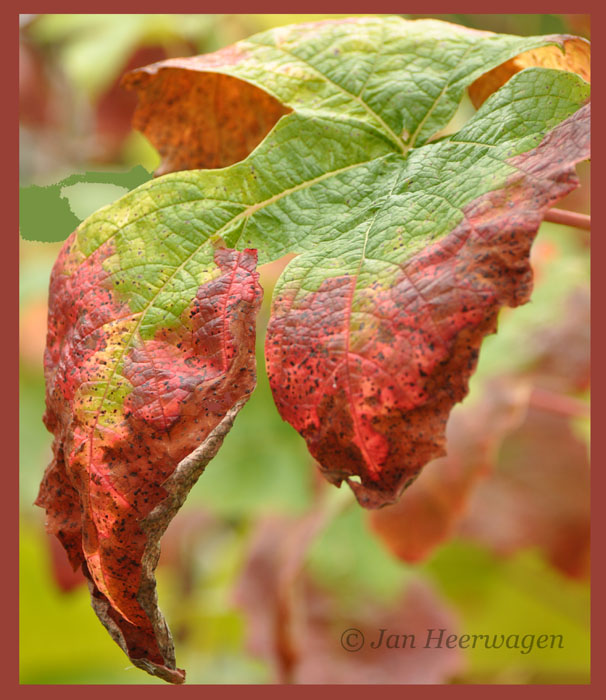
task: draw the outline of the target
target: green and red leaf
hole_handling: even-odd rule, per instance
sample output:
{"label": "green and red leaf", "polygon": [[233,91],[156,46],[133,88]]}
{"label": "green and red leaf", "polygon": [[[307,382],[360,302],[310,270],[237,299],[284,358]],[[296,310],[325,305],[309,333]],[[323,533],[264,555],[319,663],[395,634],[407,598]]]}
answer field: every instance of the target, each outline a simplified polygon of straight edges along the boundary
{"label": "green and red leaf", "polygon": [[[258,35],[208,57],[173,59],[135,71],[125,81],[139,92],[140,107],[135,121],[161,151],[164,176],[145,184],[87,219],[66,243],[52,274],[46,362],[47,396],[46,425],[55,435],[54,458],[45,475],[37,503],[47,509],[48,529],[59,536],[74,566],[83,567],[98,616],[137,666],[173,682],[181,682],[168,629],[157,607],[153,575],[161,534],[223,438],[254,386],[255,315],[262,297],[255,266],[295,253],[276,287],[266,345],[267,364],[274,397],[281,415],[300,431],[330,482],[348,481],[362,505],[374,507],[395,501],[427,461],[444,453],[444,430],[451,407],[465,396],[483,336],[495,330],[499,307],[526,302],[533,283],[527,254],[545,211],[578,184],[573,165],[589,156],[589,89],[584,60],[586,43],[566,37],[512,37],[478,32],[431,20],[386,18],[337,21],[282,28]],[[521,54],[547,48],[576,60],[509,71],[514,77],[489,79],[480,110],[460,131],[431,140],[448,125],[468,87]]]}
{"label": "green and red leaf", "polygon": [[171,682],[183,682],[185,673],[175,667],[174,653],[164,620],[157,607],[153,573],[159,553],[159,538],[209,460],[213,457],[238,410],[249,397],[255,382],[254,323],[261,297],[254,251],[215,250],[218,273],[202,285],[181,315],[178,329],[159,328],[150,339],[142,339],[142,313],[132,313],[118,291],[110,288],[103,262],[116,251],[113,245],[105,245],[86,259],[78,254],[77,236],[71,236],[55,266],[51,282],[48,342],[45,360],[47,387],[46,426],[55,433],[54,459],[46,472],[37,503],[47,509],[48,529],[60,538],[74,567],[80,567],[88,579],[95,610],[112,635],[136,665]]}
{"label": "green and red leaf", "polygon": [[[302,284],[313,270],[316,277],[323,250],[292,261],[275,299],[266,342],[268,371],[276,403],[283,418],[300,431],[327,478],[336,485],[347,479],[362,505],[373,508],[395,501],[425,463],[444,454],[444,429],[452,406],[466,395],[468,378],[474,370],[483,336],[496,330],[497,312],[502,305],[516,306],[529,300],[533,274],[529,262],[530,247],[545,211],[577,185],[573,165],[589,155],[589,107],[583,107],[551,131],[536,148],[503,161],[512,170],[496,188],[460,206],[459,222],[438,238],[431,230],[427,246],[413,256],[404,242],[428,225],[413,208],[418,205],[412,192],[408,210],[403,201],[412,188],[410,181],[396,182],[386,200],[398,210],[399,219],[377,224],[384,211],[378,209],[359,227],[349,233],[351,255],[344,274],[326,277],[314,291]],[[450,158],[464,157],[464,150],[453,147],[454,138],[433,150],[425,147],[425,158],[435,157],[436,169],[431,174],[444,193],[432,196],[443,200],[429,209],[428,218],[442,209],[447,218],[453,184],[453,172],[440,182],[441,150],[450,151]],[[491,143],[491,160],[498,152],[498,144]],[[389,230],[390,247],[385,246],[385,229]],[[451,170],[458,170],[449,158]],[[478,151],[482,142],[473,142]]]}

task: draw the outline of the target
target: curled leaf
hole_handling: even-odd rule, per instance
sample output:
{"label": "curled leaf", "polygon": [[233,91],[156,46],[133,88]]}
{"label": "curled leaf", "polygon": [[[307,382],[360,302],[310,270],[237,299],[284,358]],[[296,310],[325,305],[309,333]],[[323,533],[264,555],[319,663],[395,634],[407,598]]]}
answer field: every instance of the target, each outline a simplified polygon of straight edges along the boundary
{"label": "curled leaf", "polygon": [[110,286],[104,264],[115,252],[115,245],[106,245],[87,257],[82,256],[77,231],[66,243],[55,266],[51,280],[49,326],[45,366],[47,386],[46,426],[54,433],[54,459],[46,471],[36,503],[47,510],[47,529],[60,538],[74,567],[81,567],[89,582],[94,609],[109,632],[137,666],[170,682],[183,683],[185,673],[176,667],[171,636],[157,605],[154,572],[159,554],[159,538],[209,460],[214,456],[240,407],[245,403],[255,383],[254,322],[261,296],[254,251],[216,250],[215,257],[218,274],[211,274],[181,314],[178,328],[158,327],[153,334],[143,335],[141,313],[132,313],[120,292]]}
{"label": "curled leaf", "polygon": [[575,73],[581,76],[585,81],[590,82],[590,46],[588,41],[579,37],[569,36],[554,36],[554,45],[541,47],[524,52],[487,72],[471,84],[469,88],[469,95],[473,105],[477,108],[494,92],[503,85],[514,75],[525,68],[534,67],[554,68]]}

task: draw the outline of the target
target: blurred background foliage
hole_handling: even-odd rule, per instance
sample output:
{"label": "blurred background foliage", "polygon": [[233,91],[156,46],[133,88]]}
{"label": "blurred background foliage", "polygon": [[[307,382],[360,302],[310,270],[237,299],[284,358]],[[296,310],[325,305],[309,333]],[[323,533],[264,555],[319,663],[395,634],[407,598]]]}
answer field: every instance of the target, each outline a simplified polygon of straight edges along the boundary
{"label": "blurred background foliage", "polygon": [[[258,325],[259,387],[165,536],[158,576],[160,602],[176,638],[178,664],[188,670],[189,683],[272,683],[276,681],[346,683],[589,683],[589,529],[588,402],[589,380],[589,235],[582,231],[544,222],[533,248],[536,287],[529,305],[502,311],[498,334],[486,339],[468,399],[454,410],[449,425],[449,456],[431,463],[398,505],[370,514],[359,508],[345,486],[339,491],[320,481],[302,440],[280,417],[273,405],[261,355],[271,289],[285,263],[281,260],[261,269],[266,296]],[[135,98],[117,86],[123,71],[168,57],[209,52],[273,26],[330,17],[326,15],[75,15],[21,15],[20,38],[20,184],[44,186],[86,170],[125,171],[139,164],[152,172],[160,160],[153,148],[129,126]],[[44,410],[43,355],[49,273],[61,244],[21,241],[20,412],[21,505],[20,636],[21,682],[27,684],[130,684],[161,683],[131,667],[93,614],[81,575],[71,571],[61,548],[44,533],[43,512],[32,506],[40,479],[51,455],[51,440],[40,419]],[[372,640],[381,628],[424,636],[427,627],[444,627],[460,634],[563,634],[564,649],[428,650],[345,653],[339,645],[340,633],[356,626]],[[490,15],[437,15],[433,17],[481,29],[525,35],[564,32],[589,37],[588,15]],[[123,193],[119,187],[81,183],[62,192],[79,220]],[[579,167],[582,186],[558,206],[589,214],[589,166]],[[466,100],[449,130],[468,119],[473,109]]]}

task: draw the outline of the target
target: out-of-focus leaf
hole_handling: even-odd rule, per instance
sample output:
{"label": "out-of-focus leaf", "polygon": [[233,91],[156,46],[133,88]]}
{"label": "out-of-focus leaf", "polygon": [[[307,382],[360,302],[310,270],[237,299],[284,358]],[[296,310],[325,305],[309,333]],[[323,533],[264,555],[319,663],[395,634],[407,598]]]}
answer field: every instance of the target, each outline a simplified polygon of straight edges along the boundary
{"label": "out-of-focus leaf", "polygon": [[257,354],[259,366],[258,385],[250,400],[243,408],[217,455],[207,467],[203,477],[196,485],[189,496],[192,506],[203,507],[214,513],[230,518],[246,519],[274,513],[290,514],[302,512],[310,505],[312,494],[313,464],[303,442],[291,427],[281,420],[274,407],[268,382],[262,368],[262,352]]}
{"label": "out-of-focus leaf", "polygon": [[572,291],[561,308],[561,317],[558,323],[545,328],[531,339],[536,360],[532,368],[533,381],[544,388],[560,393],[585,391],[589,388],[590,376],[590,297],[588,289],[579,287]]}
{"label": "out-of-focus leaf", "polygon": [[33,369],[40,371],[45,345],[45,328],[48,309],[46,299],[42,296],[36,300],[30,300],[23,308],[20,313],[19,334],[20,357],[21,363],[26,363]]}
{"label": "out-of-focus leaf", "polygon": [[53,122],[55,118],[53,101],[54,95],[47,71],[43,59],[35,45],[20,38],[19,47],[19,123],[35,127],[39,127]]}
{"label": "out-of-focus leaf", "polygon": [[50,554],[54,581],[63,592],[68,592],[85,583],[86,579],[81,570],[73,568],[64,549],[57,538],[47,533],[46,538]]}
{"label": "out-of-focus leaf", "polygon": [[[248,638],[251,651],[270,662],[281,682],[331,684],[369,684],[392,683],[423,684],[444,682],[463,668],[463,658],[459,649],[425,648],[428,628],[445,628],[456,633],[457,622],[452,612],[426,582],[420,579],[411,580],[392,605],[381,605],[369,599],[358,599],[354,606],[345,606],[337,591],[331,593],[315,584],[308,574],[292,576],[302,568],[305,546],[319,521],[313,518],[293,523],[286,520],[267,520],[260,524],[252,543],[250,554],[237,591],[237,597],[248,617]],[[390,630],[394,634],[408,634],[407,648],[402,648],[403,639],[385,642]],[[362,640],[360,633],[365,637],[361,649],[347,650],[348,634],[356,636],[355,646]],[[373,648],[380,638],[380,629],[389,630],[379,648]]]}
{"label": "out-of-focus leaf", "polygon": [[550,563],[569,576],[583,578],[589,574],[590,519],[589,512],[589,466],[586,446],[575,435],[571,429],[568,417],[552,411],[531,407],[523,425],[506,437],[500,451],[497,468],[489,478],[480,483],[472,496],[468,514],[461,523],[460,533],[490,548],[501,555],[510,555],[520,549],[535,547],[540,548]]}
{"label": "out-of-focus leaf", "polygon": [[119,77],[123,71],[130,70],[153,61],[161,60],[167,56],[166,50],[161,46],[140,46],[135,49],[127,59],[125,65],[121,66],[112,83],[99,95],[94,104],[95,136],[95,159],[102,162],[112,162],[119,157],[125,140],[132,130],[131,118],[136,102],[134,96],[121,88]]}
{"label": "out-of-focus leaf", "polygon": [[413,485],[402,496],[397,504],[372,512],[369,517],[371,527],[394,554],[406,562],[413,563],[427,558],[436,547],[451,536],[467,507],[470,498],[479,481],[489,473],[494,463],[496,453],[505,434],[522,420],[527,406],[529,391],[528,382],[510,381],[500,383],[494,382],[488,389],[484,400],[463,406],[453,412],[447,427],[448,455],[427,465]]}

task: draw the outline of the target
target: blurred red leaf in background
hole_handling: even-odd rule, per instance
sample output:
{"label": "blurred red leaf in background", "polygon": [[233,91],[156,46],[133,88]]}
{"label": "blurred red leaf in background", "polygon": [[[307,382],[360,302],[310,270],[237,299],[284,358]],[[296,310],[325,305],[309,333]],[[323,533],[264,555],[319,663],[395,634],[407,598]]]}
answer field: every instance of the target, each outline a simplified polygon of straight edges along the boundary
{"label": "blurred red leaf in background", "polygon": [[[450,634],[457,631],[457,620],[450,608],[424,579],[416,577],[408,582],[398,599],[387,604],[369,600],[357,600],[354,607],[344,603],[338,592],[321,589],[304,570],[304,560],[307,544],[323,522],[322,514],[315,511],[301,519],[269,518],[260,523],[254,534],[248,559],[243,569],[236,596],[248,619],[248,645],[252,652],[271,663],[280,682],[323,684],[329,683],[360,684],[396,683],[433,684],[445,682],[462,670],[464,661],[460,649],[424,648],[428,629],[446,628]],[[341,643],[342,635],[352,629],[365,635],[363,647],[357,651],[348,651]],[[390,634],[415,636],[413,649],[409,637],[406,648],[386,648],[386,640]],[[383,642],[377,649],[370,646],[380,638],[380,629],[386,629]]]}
{"label": "blurred red leaf in background", "polygon": [[505,433],[520,421],[528,398],[528,389],[525,383],[493,382],[491,393],[487,393],[481,404],[465,404],[453,412],[447,428],[448,456],[430,462],[409,490],[404,492],[399,502],[369,514],[370,526],[394,555],[409,563],[418,562],[428,557],[436,547],[450,537],[458,521],[462,517],[471,494],[479,481],[491,468],[496,452]]}
{"label": "blurred red leaf in background", "polygon": [[460,534],[477,541],[501,555],[509,555],[520,549],[539,547],[551,564],[567,575],[579,578],[589,576],[590,515],[589,510],[589,469],[586,446],[571,429],[569,417],[553,412],[531,406],[525,421],[520,427],[505,438],[495,472],[486,480],[478,485],[472,497],[468,516],[461,523]]}

